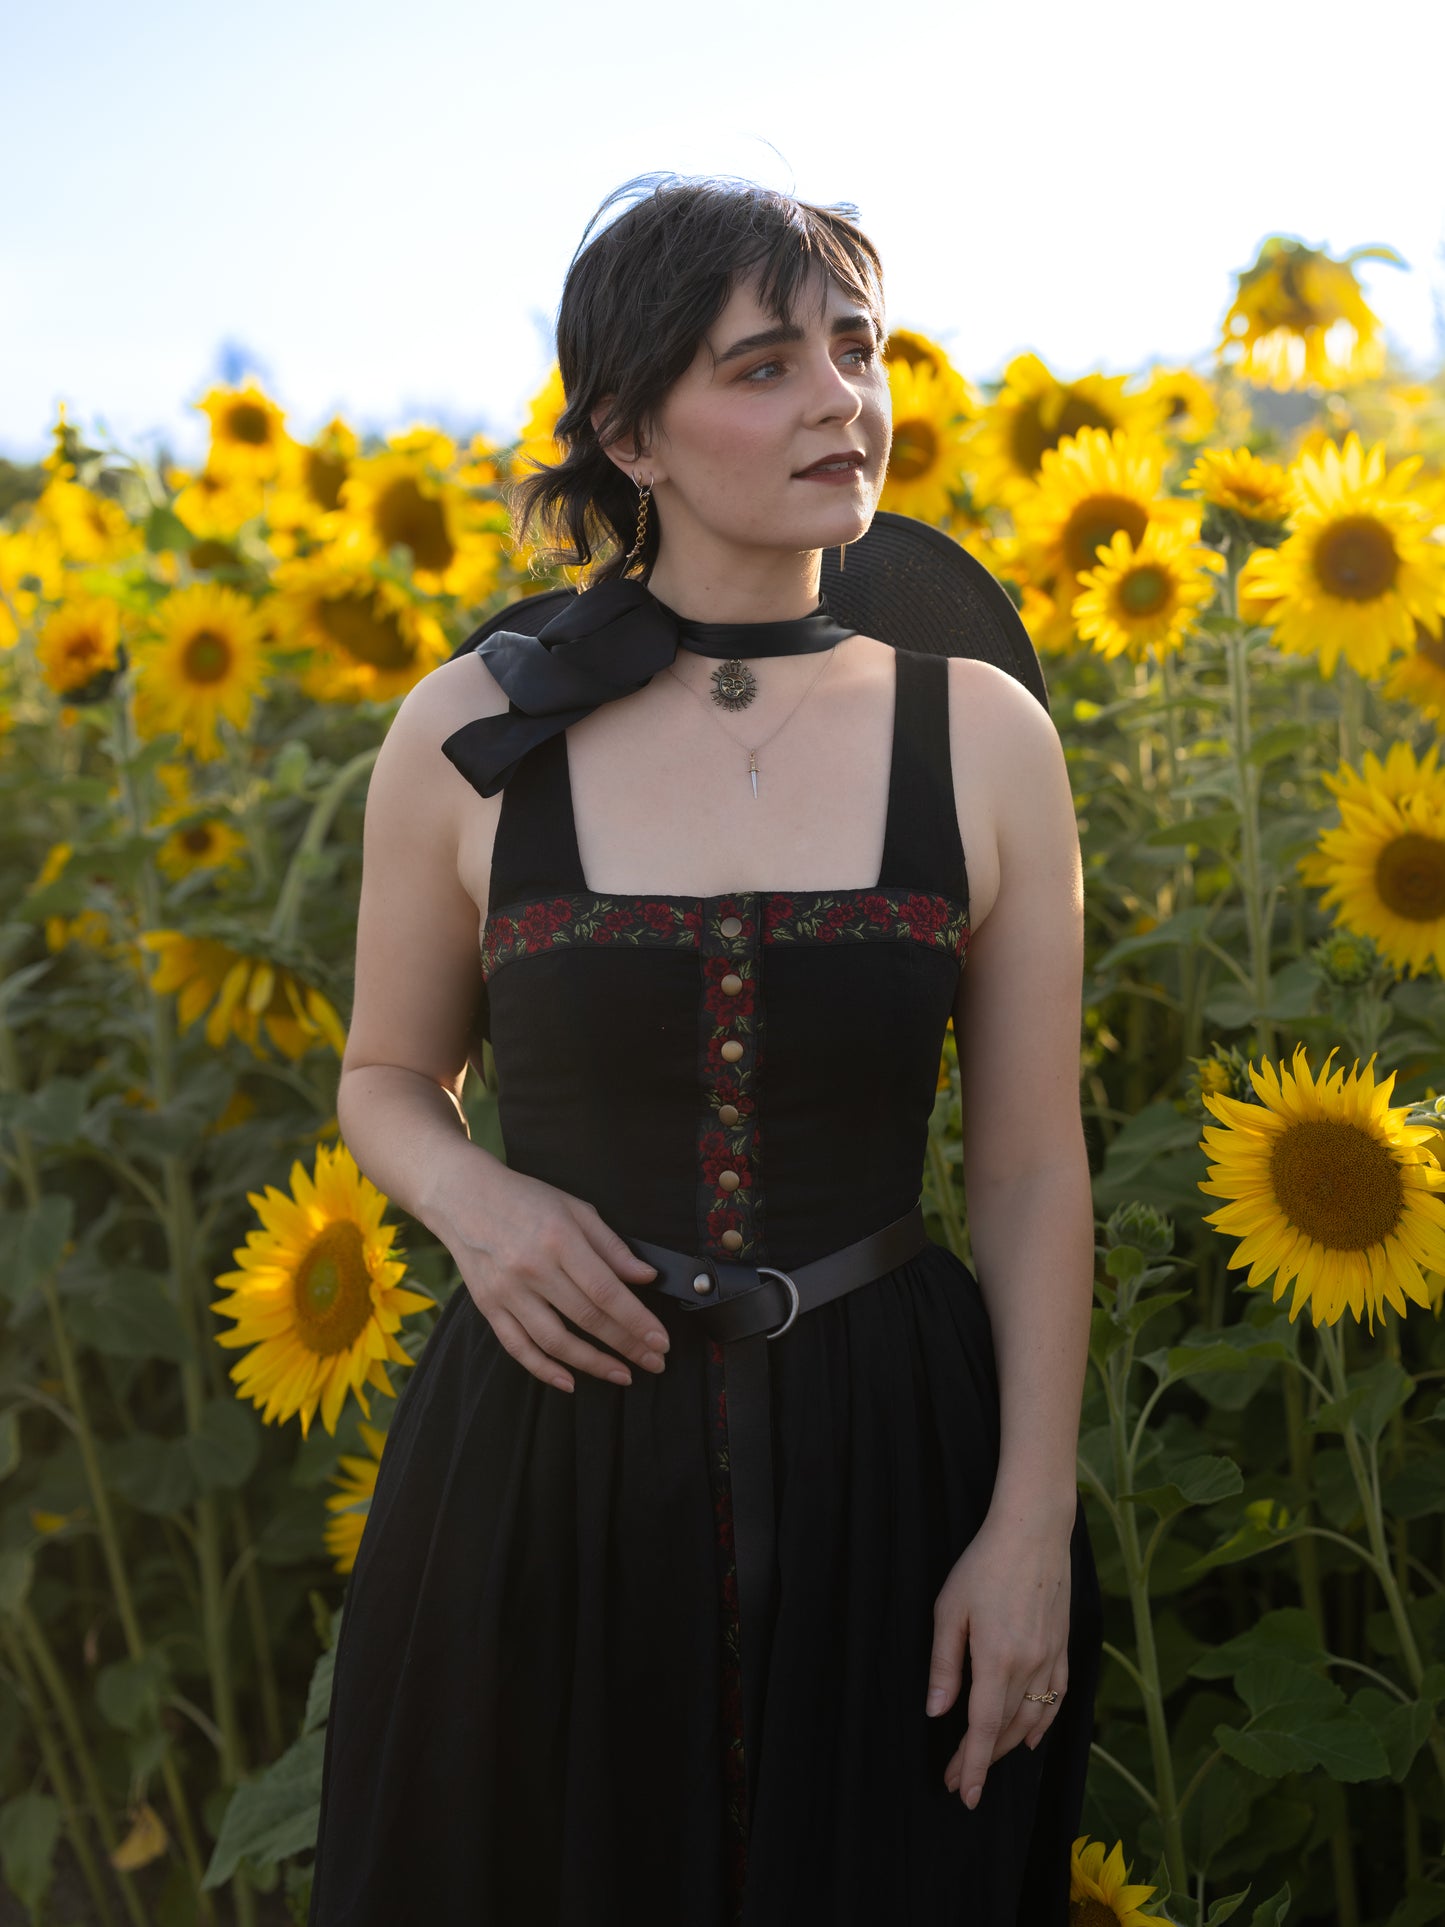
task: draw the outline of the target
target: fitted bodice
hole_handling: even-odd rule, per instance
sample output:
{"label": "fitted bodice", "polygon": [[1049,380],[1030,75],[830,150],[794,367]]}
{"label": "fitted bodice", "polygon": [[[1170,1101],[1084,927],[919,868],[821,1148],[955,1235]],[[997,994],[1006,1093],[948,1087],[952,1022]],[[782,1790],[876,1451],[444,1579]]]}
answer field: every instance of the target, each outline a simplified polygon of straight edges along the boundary
{"label": "fitted bodice", "polygon": [[[957,994],[969,936],[968,881],[952,783],[946,659],[899,650],[883,860],[874,885],[825,891],[733,891],[712,897],[602,893],[587,889],[580,860],[565,733],[554,734],[526,754],[502,792],[480,948],[507,1163],[586,1200],[621,1234],[744,1262],[796,1265],[843,1245],[907,1210],[918,1196],[944,1032]],[[477,788],[465,724],[441,747]]]}

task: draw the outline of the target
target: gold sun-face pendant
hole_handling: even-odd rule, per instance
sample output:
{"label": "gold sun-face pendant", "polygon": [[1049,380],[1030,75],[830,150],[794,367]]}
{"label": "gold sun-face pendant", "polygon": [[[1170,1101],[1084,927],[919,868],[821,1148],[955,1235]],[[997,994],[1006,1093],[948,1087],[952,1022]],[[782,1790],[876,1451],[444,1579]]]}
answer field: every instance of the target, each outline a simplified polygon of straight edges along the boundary
{"label": "gold sun-face pendant", "polygon": [[739,710],[751,703],[757,692],[757,681],[747,666],[741,659],[727,659],[712,674],[713,701],[728,710]]}

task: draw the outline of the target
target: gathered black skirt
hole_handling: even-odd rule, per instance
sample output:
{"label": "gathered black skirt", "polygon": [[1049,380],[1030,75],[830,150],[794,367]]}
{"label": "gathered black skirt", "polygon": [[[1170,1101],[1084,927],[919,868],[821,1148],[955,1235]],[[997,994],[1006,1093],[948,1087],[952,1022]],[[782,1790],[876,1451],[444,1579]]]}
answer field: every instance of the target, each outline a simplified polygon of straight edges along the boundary
{"label": "gathered black skirt", "polygon": [[973,1812],[942,1781],[966,1726],[969,1670],[953,1708],[932,1720],[924,1713],[937,1591],[987,1515],[999,1459],[998,1380],[986,1304],[972,1271],[934,1242],[881,1278],[805,1315],[771,1347],[778,1582],[755,1804],[745,1811],[721,1352],[709,1340],[673,1341],[665,1371],[621,1388],[578,1370],[573,1394],[542,1384],[507,1353],[461,1283],[448,1300],[395,1409],[366,1529],[345,1596],[329,1718],[310,1927],[853,1927],[1067,1927],[1070,1845],[1079,1830],[1102,1637],[1099,1585],[1081,1504],[1073,1527],[1069,1688],[1040,1747],[1017,1746],[992,1765]]}

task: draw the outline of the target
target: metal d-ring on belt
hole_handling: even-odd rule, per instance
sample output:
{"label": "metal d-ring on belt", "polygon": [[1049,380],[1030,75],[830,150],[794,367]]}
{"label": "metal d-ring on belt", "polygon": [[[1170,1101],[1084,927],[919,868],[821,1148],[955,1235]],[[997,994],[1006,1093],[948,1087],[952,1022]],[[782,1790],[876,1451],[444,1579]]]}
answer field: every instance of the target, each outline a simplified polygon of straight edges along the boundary
{"label": "metal d-ring on belt", "polygon": [[639,1239],[625,1239],[631,1250],[658,1270],[643,1292],[661,1291],[706,1335],[722,1343],[741,1640],[744,1743],[750,1813],[754,1794],[776,1570],[770,1386],[767,1343],[789,1331],[800,1315],[870,1282],[914,1255],[928,1243],[920,1197],[908,1212],[855,1242],[787,1272],[767,1264],[749,1265],[689,1254]]}

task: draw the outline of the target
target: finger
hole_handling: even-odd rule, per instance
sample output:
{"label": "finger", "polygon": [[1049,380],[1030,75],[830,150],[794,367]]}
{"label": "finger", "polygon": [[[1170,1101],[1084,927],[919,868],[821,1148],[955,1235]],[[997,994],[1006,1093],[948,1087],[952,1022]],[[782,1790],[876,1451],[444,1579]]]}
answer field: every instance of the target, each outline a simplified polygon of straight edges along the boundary
{"label": "finger", "polygon": [[559,1367],[558,1362],[536,1345],[515,1317],[499,1305],[483,1313],[506,1351],[542,1382],[568,1392],[576,1390],[571,1375]]}
{"label": "finger", "polygon": [[628,1384],[632,1382],[630,1370],[621,1359],[593,1347],[571,1332],[547,1298],[534,1291],[513,1302],[513,1315],[538,1347],[559,1363],[615,1383]]}
{"label": "finger", "polygon": [[[580,1244],[567,1251],[563,1268],[582,1293],[601,1313],[601,1321],[594,1326],[590,1312],[586,1330],[646,1365],[654,1353],[667,1353],[670,1341],[661,1313],[638,1295],[657,1274],[656,1268],[634,1254],[624,1240],[592,1210],[583,1212],[577,1222],[582,1236]],[[630,1280],[638,1289],[629,1289]]]}
{"label": "finger", "polygon": [[936,1717],[953,1705],[961,1683],[967,1638],[967,1621],[935,1605],[934,1630],[929,1669],[925,1711],[927,1716]]}
{"label": "finger", "polygon": [[1031,1690],[1053,1690],[1058,1696],[1053,1704],[1040,1706],[1041,1717],[1034,1732],[1028,1736],[1026,1743],[1031,1747],[1036,1748],[1061,1711],[1068,1680],[1067,1660],[1065,1655],[1056,1665],[1050,1676],[1047,1687]]}
{"label": "finger", "polygon": [[988,1768],[994,1757],[994,1744],[1004,1722],[1007,1681],[1004,1672],[989,1659],[981,1662],[976,1651],[973,1655],[974,1674],[968,1702],[967,1725],[963,1746],[958,1786],[967,1807],[976,1807],[981,1796]]}
{"label": "finger", "polygon": [[[1029,1699],[1021,1696],[1018,1705],[998,1736],[995,1759],[1000,1758],[1021,1742],[1032,1744],[1037,1736],[1046,1728],[1054,1709],[1039,1698]],[[1021,1690],[1036,1695],[1048,1691],[1051,1683],[1049,1672],[1045,1671],[1028,1679]]]}
{"label": "finger", "polygon": [[[557,1274],[548,1281],[545,1296],[550,1303],[594,1342],[611,1346],[625,1357],[653,1372],[662,1370],[668,1336],[660,1316],[638,1305],[643,1330],[636,1329],[636,1321],[626,1322],[623,1315],[631,1294],[588,1246],[570,1249]],[[649,1334],[658,1334],[663,1343],[651,1342]]]}

